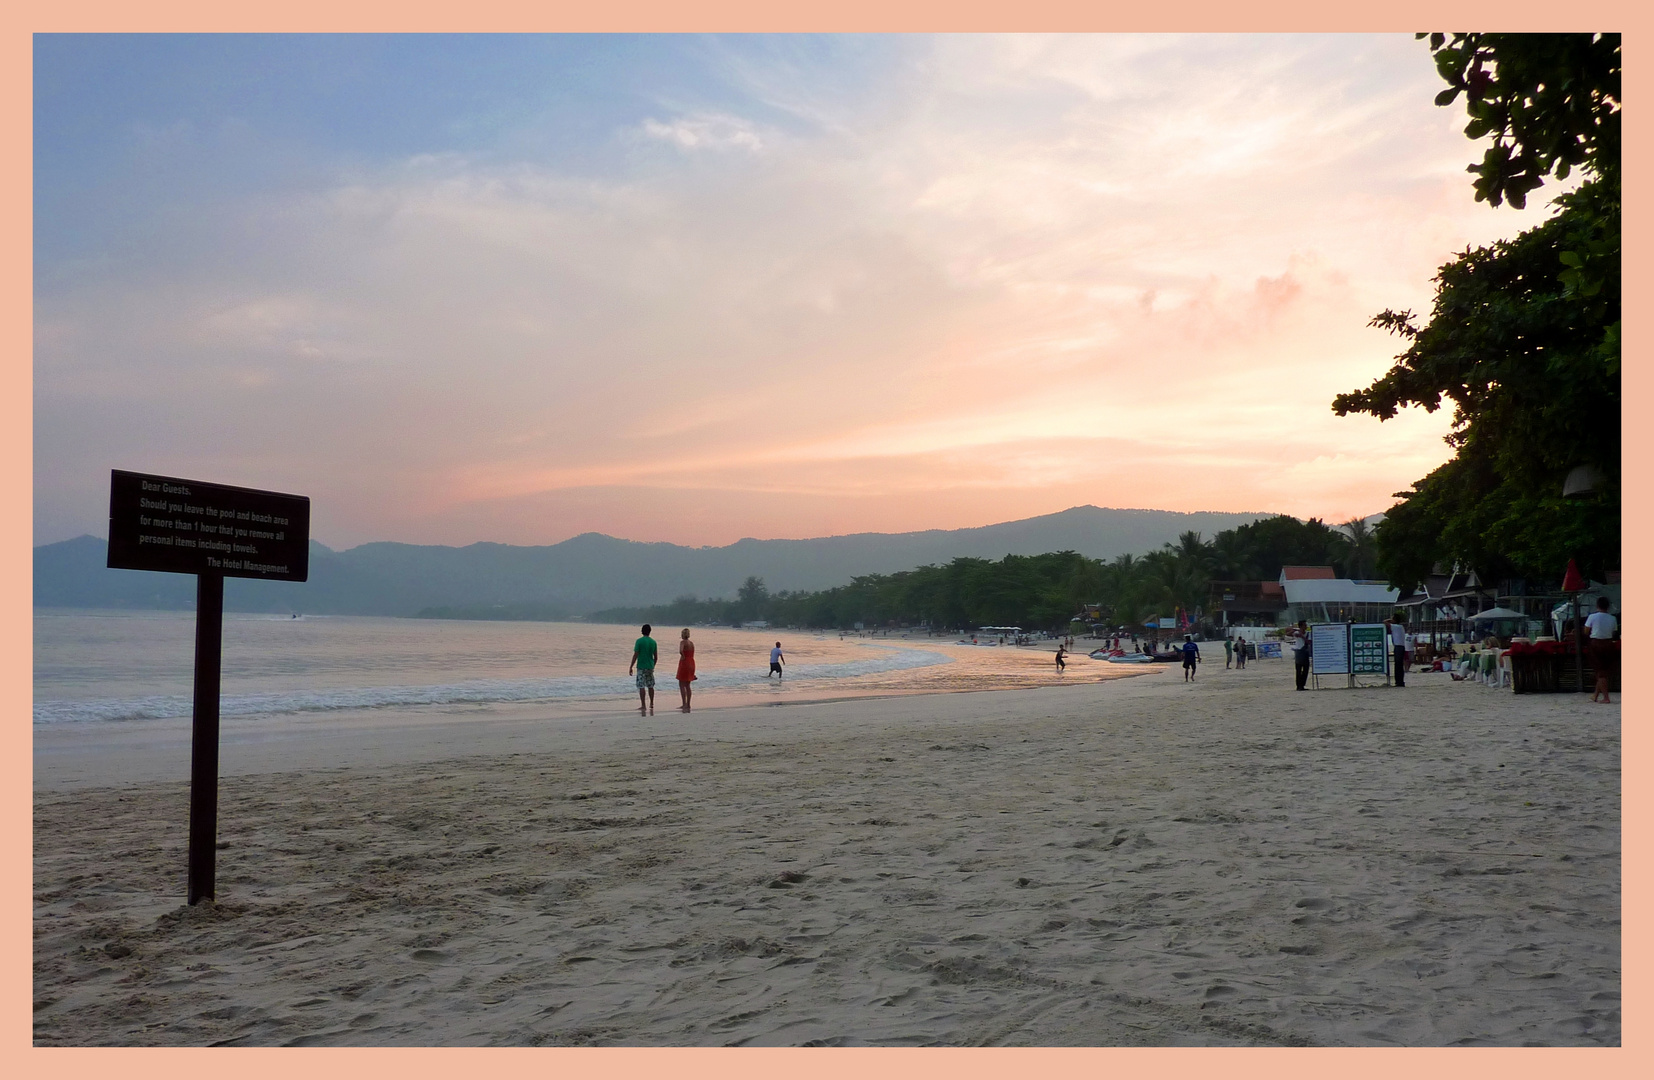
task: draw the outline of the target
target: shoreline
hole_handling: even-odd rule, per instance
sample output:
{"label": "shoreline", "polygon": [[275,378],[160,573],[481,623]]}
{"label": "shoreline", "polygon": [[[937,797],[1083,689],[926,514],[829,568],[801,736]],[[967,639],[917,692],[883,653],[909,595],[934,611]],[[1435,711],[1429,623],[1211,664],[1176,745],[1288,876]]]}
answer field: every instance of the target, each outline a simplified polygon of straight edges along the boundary
{"label": "shoreline", "polygon": [[[495,747],[533,739],[544,728],[570,734],[596,726],[622,738],[635,726],[684,722],[731,712],[977,694],[1021,694],[1102,686],[1170,670],[1164,665],[1113,672],[1108,677],[1033,687],[926,687],[845,693],[841,687],[823,688],[823,695],[753,701],[752,696],[713,692],[696,696],[694,712],[683,715],[676,706],[675,683],[657,688],[657,710],[653,716],[641,717],[633,699],[590,698],[555,701],[426,706],[390,706],[227,719],[220,726],[220,777],[281,771],[288,764],[295,768],[323,767],[342,758],[353,766],[370,766],[377,760],[406,764],[468,745],[475,755],[488,755]],[[33,727],[33,788],[37,792],[165,782],[189,776],[192,721],[188,716],[136,721],[86,721]]]}
{"label": "shoreline", "polygon": [[[306,767],[325,764],[329,754],[343,754],[353,762],[370,761],[375,753],[406,761],[412,752],[434,753],[453,745],[488,745],[529,735],[537,724],[568,731],[587,725],[626,725],[682,720],[675,681],[669,675],[657,678],[655,715],[646,718],[639,715],[635,693],[533,699],[377,704],[223,716],[220,727],[221,776],[268,771],[287,759]],[[981,648],[929,641],[857,642],[863,647],[931,653],[943,657],[943,662],[833,678],[802,674],[773,682],[753,676],[743,684],[702,687],[695,692],[693,717],[739,709],[818,705],[939,695],[1010,692],[1101,685],[1167,670],[1167,665],[1123,666],[1085,659],[1072,662],[1067,673],[1058,675],[1040,648]],[[34,790],[152,782],[188,777],[192,718],[185,714],[134,719],[33,722]],[[725,675],[750,669],[710,668],[704,673]]]}
{"label": "shoreline", "polygon": [[[625,656],[631,639],[593,638],[589,627],[554,623],[549,633],[514,634],[516,624],[489,623],[484,634],[465,637],[424,626],[408,634],[421,620],[349,617],[322,632],[278,620],[245,620],[227,637],[221,708],[224,721],[265,723],[314,715],[344,716],[396,710],[544,707],[558,715],[589,712],[632,697],[632,682],[615,656]],[[817,634],[788,638],[789,677],[785,684],[764,679],[768,634],[714,628],[700,640],[699,696],[708,703],[739,703],[783,693],[814,699],[871,692],[1045,685],[1056,681],[1040,650],[977,650],[927,636],[861,640]],[[104,721],[126,723],[187,719],[191,714],[193,644],[190,620],[169,620],[161,633],[146,635],[131,625],[112,632],[99,625],[95,611],[36,624],[35,728]],[[673,658],[669,642],[656,693],[671,691]],[[926,667],[946,668],[945,672],[918,673]]]}

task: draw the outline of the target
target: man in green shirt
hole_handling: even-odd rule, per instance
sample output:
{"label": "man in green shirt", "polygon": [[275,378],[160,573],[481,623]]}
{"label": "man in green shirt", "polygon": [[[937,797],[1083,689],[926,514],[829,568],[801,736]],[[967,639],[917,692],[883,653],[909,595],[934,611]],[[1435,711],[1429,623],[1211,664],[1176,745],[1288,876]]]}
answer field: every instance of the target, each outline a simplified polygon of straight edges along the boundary
{"label": "man in green shirt", "polygon": [[[645,623],[641,628],[643,634],[636,640],[628,672],[630,676],[636,668],[635,678],[640,700],[640,715],[654,715],[654,670],[657,664],[658,650],[656,641],[650,636],[651,626]],[[647,694],[647,708],[644,700]]]}

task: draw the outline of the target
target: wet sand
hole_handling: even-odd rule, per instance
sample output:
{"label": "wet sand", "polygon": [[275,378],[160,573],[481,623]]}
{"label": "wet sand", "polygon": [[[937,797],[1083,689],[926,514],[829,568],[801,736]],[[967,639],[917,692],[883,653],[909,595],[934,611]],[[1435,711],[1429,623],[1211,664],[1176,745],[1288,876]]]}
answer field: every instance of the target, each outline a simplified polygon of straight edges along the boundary
{"label": "wet sand", "polygon": [[216,904],[183,907],[186,797],[178,748],[156,727],[95,747],[37,740],[35,815],[35,1040],[37,1044],[981,1044],[1614,1045],[1620,1041],[1619,707],[1588,706],[1581,696],[1521,696],[1417,674],[1406,688],[1292,693],[1289,664],[1263,662],[1242,673],[1208,663],[1191,686],[1175,672],[1056,688],[898,696],[636,716],[377,716],[375,724],[226,744]]}

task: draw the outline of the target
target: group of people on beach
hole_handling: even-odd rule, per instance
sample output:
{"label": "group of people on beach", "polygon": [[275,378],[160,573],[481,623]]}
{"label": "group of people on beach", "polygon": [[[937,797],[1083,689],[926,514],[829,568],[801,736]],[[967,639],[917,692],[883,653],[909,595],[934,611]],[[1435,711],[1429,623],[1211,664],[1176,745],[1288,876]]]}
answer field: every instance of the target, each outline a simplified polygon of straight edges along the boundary
{"label": "group of people on beach", "polygon": [[[1386,638],[1392,653],[1392,669],[1393,687],[1405,688],[1405,675],[1411,667],[1415,645],[1399,612],[1383,621]],[[1293,653],[1296,691],[1306,690],[1313,656],[1313,641],[1307,621],[1300,619],[1291,632],[1290,648]]]}
{"label": "group of people on beach", "polygon": [[[1606,598],[1601,598],[1596,612],[1583,622],[1589,632],[1593,666],[1598,678],[1592,701],[1608,701],[1609,671],[1616,657],[1611,654],[1610,641],[1618,636],[1618,627]],[[627,674],[635,677],[641,715],[654,714],[655,669],[658,661],[658,647],[649,624],[644,624],[634,647]],[[1412,663],[1414,646],[1403,618],[1398,615],[1384,620],[1385,633],[1393,656],[1393,686],[1405,688],[1405,676]],[[1311,669],[1313,642],[1307,620],[1300,620],[1290,631],[1290,649],[1294,658],[1295,690],[1305,691]],[[676,673],[681,699],[680,712],[691,712],[692,684],[696,680],[695,647],[688,627],[680,632],[678,668]],[[1201,659],[1199,648],[1191,635],[1186,635],[1180,648],[1185,681],[1193,681]],[[1233,663],[1242,670],[1247,666],[1247,642],[1242,636],[1224,639],[1225,669]],[[785,657],[779,640],[770,651],[768,677],[784,678]],[[1054,659],[1059,673],[1065,670],[1070,639],[1066,639],[1058,648]]]}
{"label": "group of people on beach", "polygon": [[[655,668],[658,662],[658,644],[652,636],[652,625],[643,623],[640,637],[636,639],[627,674],[634,677],[640,703],[640,715],[654,715]],[[691,713],[692,684],[696,679],[695,647],[689,628],[683,628],[680,633],[678,665],[676,675],[681,697],[680,712]],[[770,651],[770,666],[766,678],[773,676],[779,679],[784,677],[785,657],[779,640]]]}

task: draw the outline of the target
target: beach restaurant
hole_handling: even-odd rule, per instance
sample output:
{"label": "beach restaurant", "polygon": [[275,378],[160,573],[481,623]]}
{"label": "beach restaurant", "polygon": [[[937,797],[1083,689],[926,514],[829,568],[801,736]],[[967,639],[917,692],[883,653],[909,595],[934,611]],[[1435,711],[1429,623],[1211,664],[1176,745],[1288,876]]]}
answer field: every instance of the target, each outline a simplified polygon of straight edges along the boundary
{"label": "beach restaurant", "polygon": [[[1442,638],[1469,644],[1469,648],[1448,660],[1457,680],[1473,679],[1488,686],[1511,686],[1516,693],[1553,692],[1584,692],[1594,684],[1591,655],[1575,634],[1575,621],[1595,610],[1599,598],[1608,600],[1610,614],[1620,617],[1620,573],[1608,572],[1608,582],[1576,581],[1574,592],[1530,591],[1523,579],[1508,579],[1493,585],[1456,566],[1450,573],[1434,573],[1399,602],[1416,640],[1425,639],[1437,646]],[[1610,674],[1610,692],[1619,692],[1618,663]],[[1616,639],[1609,647],[1617,657],[1621,645]],[[1426,659],[1432,650],[1420,650]]]}
{"label": "beach restaurant", "polygon": [[[1450,572],[1430,574],[1416,590],[1409,590],[1396,605],[1406,613],[1408,628],[1416,635],[1433,643],[1477,641],[1487,636],[1534,638],[1565,635],[1564,623],[1572,618],[1573,596],[1553,588],[1533,590],[1531,580],[1509,579],[1495,583],[1483,581],[1475,572],[1455,567]],[[1619,606],[1619,572],[1613,570],[1605,583],[1591,582],[1578,598],[1584,612],[1592,611],[1598,596],[1607,595],[1616,614]]]}
{"label": "beach restaurant", "polygon": [[1285,590],[1278,581],[1213,581],[1206,610],[1212,613],[1221,628],[1246,627],[1275,627],[1287,606]]}

